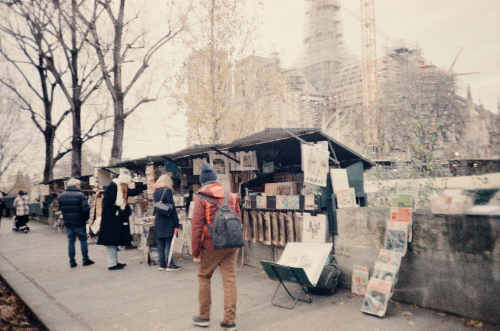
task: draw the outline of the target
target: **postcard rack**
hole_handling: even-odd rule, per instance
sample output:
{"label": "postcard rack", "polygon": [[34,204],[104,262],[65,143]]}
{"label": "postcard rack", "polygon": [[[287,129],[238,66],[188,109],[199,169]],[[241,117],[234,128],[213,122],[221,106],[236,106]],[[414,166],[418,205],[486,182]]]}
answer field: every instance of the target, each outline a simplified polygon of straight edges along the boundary
{"label": "postcard rack", "polygon": [[[312,299],[305,290],[308,287],[313,287],[305,273],[304,269],[286,266],[266,261],[260,261],[266,273],[270,279],[276,280],[280,281],[271,300],[272,305],[292,310],[299,300],[300,301],[308,303],[312,303]],[[291,298],[292,298],[293,302],[287,305],[283,304],[279,304],[275,302],[276,296],[281,286],[282,286]],[[299,287],[295,294],[292,294],[290,289],[286,286],[285,282],[295,283],[299,285]],[[301,295],[305,295],[305,298],[301,298]]]}

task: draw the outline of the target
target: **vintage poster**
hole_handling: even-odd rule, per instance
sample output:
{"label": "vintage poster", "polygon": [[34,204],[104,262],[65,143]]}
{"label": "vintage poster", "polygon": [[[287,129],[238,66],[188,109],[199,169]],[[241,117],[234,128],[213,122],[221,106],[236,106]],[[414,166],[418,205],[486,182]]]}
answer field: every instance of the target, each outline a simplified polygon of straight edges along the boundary
{"label": "vintage poster", "polygon": [[407,194],[393,194],[391,197],[391,207],[398,208],[412,208],[413,206],[413,198],[411,195]]}
{"label": "vintage poster", "polygon": [[379,262],[375,262],[373,277],[394,283],[396,282],[397,278],[397,274],[399,270],[395,265],[384,263]]}
{"label": "vintage poster", "polygon": [[355,193],[355,189],[353,188],[347,188],[349,189],[337,190],[336,194],[337,202],[337,208],[341,209],[342,208],[351,208],[356,206]]}
{"label": "vintage poster", "polygon": [[270,162],[263,161],[262,166],[262,172],[265,173],[273,173],[274,171],[274,162],[272,161],[268,161]]}
{"label": "vintage poster", "polygon": [[351,289],[352,293],[358,294],[361,295],[366,295],[367,288],[369,279],[369,268],[364,266],[356,266],[353,268],[352,279],[352,284]]}
{"label": "vintage poster", "polygon": [[239,161],[240,162],[238,165],[237,170],[240,171],[245,171],[258,170],[257,164],[257,160],[256,151],[251,151],[247,152],[238,152],[236,153],[236,157]]}
{"label": "vintage poster", "polygon": [[392,282],[390,282],[375,278],[371,277],[368,284],[367,292],[364,299],[362,304],[361,311],[365,313],[375,315],[381,317],[385,316],[386,311],[387,307],[391,294]]}
{"label": "vintage poster", "polygon": [[317,243],[298,243],[292,242],[287,244],[278,262],[276,263],[283,265],[292,267],[303,268],[309,280],[314,287],[317,283],[333,245],[332,243],[325,243],[321,244]]}
{"label": "vintage poster", "polygon": [[349,189],[349,185],[348,181],[347,170],[345,169],[339,169],[333,168],[335,169],[330,169],[330,175],[332,183],[332,187],[335,194],[337,194],[337,191],[342,190]]}
{"label": "vintage poster", "polygon": [[306,144],[302,144],[301,148],[303,163],[302,169],[304,173],[304,182],[313,184],[325,187],[329,168],[329,152]]}
{"label": "vintage poster", "polygon": [[399,252],[404,256],[406,254],[408,234],[408,227],[405,223],[388,221],[385,244],[385,250],[391,250]]}
{"label": "vintage poster", "polygon": [[326,225],[327,227],[326,215],[318,214],[317,216],[313,216],[309,213],[303,213],[303,221],[302,242],[307,243],[325,243],[326,237]]}
{"label": "vintage poster", "polygon": [[396,222],[400,222],[405,223],[408,227],[408,242],[411,242],[412,238],[412,209],[410,208],[391,208],[391,221]]}
{"label": "vintage poster", "polygon": [[207,160],[206,158],[196,158],[198,159],[193,159],[193,175],[200,175],[201,173],[201,168],[204,163],[208,161]]}
{"label": "vintage poster", "polygon": [[379,255],[378,262],[390,264],[395,266],[399,269],[401,262],[402,256],[400,252],[393,251],[391,250],[385,250],[383,249],[379,251]]}

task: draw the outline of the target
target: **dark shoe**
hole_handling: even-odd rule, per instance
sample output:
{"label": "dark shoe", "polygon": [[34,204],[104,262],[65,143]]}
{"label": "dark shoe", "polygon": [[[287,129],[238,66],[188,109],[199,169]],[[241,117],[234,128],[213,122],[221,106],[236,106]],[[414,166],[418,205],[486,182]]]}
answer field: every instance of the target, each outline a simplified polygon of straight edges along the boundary
{"label": "dark shoe", "polygon": [[126,265],[127,264],[118,263],[117,265],[121,266],[121,268],[125,267]]}
{"label": "dark shoe", "polygon": [[167,266],[166,271],[173,271],[180,270],[183,268],[174,264],[169,265],[171,266]]}
{"label": "dark shoe", "polygon": [[74,268],[77,267],[77,263],[76,262],[74,263],[70,263],[70,268]]}
{"label": "dark shoe", "polygon": [[112,267],[108,267],[108,270],[119,270],[124,268],[124,265],[120,264],[118,264]]}
{"label": "dark shoe", "polygon": [[89,259],[88,259],[84,261],[82,265],[85,266],[91,265],[94,264],[94,261],[93,261]]}
{"label": "dark shoe", "polygon": [[221,322],[220,325],[223,329],[230,331],[236,331],[237,329],[235,323],[231,324],[227,324],[223,322]]}
{"label": "dark shoe", "polygon": [[208,319],[203,319],[203,318],[196,316],[198,317],[194,317],[193,320],[194,325],[202,327],[205,327],[209,326],[210,322],[210,320]]}

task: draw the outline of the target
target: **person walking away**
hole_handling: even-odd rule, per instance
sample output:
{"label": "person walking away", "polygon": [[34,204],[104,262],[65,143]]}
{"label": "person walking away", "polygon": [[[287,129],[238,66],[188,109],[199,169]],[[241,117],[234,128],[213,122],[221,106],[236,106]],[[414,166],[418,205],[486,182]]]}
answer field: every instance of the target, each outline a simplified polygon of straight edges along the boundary
{"label": "person walking away", "polygon": [[70,260],[70,267],[73,268],[78,266],[75,260],[75,247],[76,237],[78,236],[80,243],[81,252],[83,261],[81,265],[86,266],[94,264],[93,260],[90,260],[88,254],[87,233],[86,226],[90,213],[90,207],[86,196],[80,191],[81,187],[81,181],[75,178],[70,178],[67,183],[67,190],[59,195],[59,209],[62,213],[63,217],[63,223],[66,228],[66,231],[68,239],[68,252]]}
{"label": "person walking away", "polygon": [[117,270],[122,269],[127,265],[123,263],[119,263],[117,254],[118,246],[131,246],[131,238],[129,222],[129,217],[131,214],[131,209],[127,202],[128,197],[137,193],[132,194],[128,189],[128,185],[132,183],[129,169],[120,169],[120,175],[109,184],[105,191],[103,200],[101,221],[97,244],[107,246],[107,265],[109,270]]}
{"label": "person walking away", "polygon": [[173,209],[170,215],[155,214],[155,227],[154,231],[158,246],[158,256],[160,265],[159,270],[162,271],[164,270],[171,271],[183,269],[174,263],[173,258],[170,264],[168,264],[169,251],[174,248],[171,245],[173,237],[179,227],[179,220],[173,199],[172,186],[172,179],[166,173],[160,176],[155,184],[154,201],[172,205]]}
{"label": "person walking away", "polygon": [[[236,304],[237,296],[236,279],[237,259],[239,248],[226,248],[214,249],[212,242],[212,238],[205,224],[205,220],[213,227],[213,221],[218,208],[197,195],[194,199],[194,207],[192,219],[192,249],[193,261],[198,263],[198,275],[199,291],[198,295],[199,303],[199,316],[194,317],[193,322],[196,326],[207,327],[210,323],[211,293],[211,278],[216,268],[219,267],[222,277],[224,296],[224,320],[220,324],[223,329],[232,331],[236,330],[235,318],[236,316]],[[217,175],[213,169],[208,163],[203,163],[200,176],[201,186],[198,193],[207,197],[219,205],[224,203],[225,194],[224,190],[217,181]],[[235,195],[229,193],[228,202],[230,209],[236,213],[241,218],[240,206]]]}
{"label": "person walking away", "polygon": [[24,228],[29,221],[29,206],[30,200],[24,191],[20,190],[17,197],[15,198],[14,203],[15,211],[16,215],[15,220],[15,228],[12,230],[18,231],[22,228]]}

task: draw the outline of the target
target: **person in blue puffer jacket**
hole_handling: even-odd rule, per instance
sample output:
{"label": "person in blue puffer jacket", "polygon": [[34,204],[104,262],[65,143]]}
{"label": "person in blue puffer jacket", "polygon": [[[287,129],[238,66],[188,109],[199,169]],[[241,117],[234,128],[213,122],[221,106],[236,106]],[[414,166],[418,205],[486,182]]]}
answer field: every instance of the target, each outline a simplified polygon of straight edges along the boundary
{"label": "person in blue puffer jacket", "polygon": [[70,260],[70,267],[73,268],[77,266],[75,259],[75,246],[77,235],[81,245],[81,251],[83,259],[83,266],[87,266],[95,263],[88,258],[88,250],[86,224],[90,214],[90,207],[88,203],[87,198],[80,190],[81,181],[75,178],[71,178],[67,183],[67,190],[59,195],[59,210],[62,211],[64,227],[65,225],[68,238],[68,252]]}

